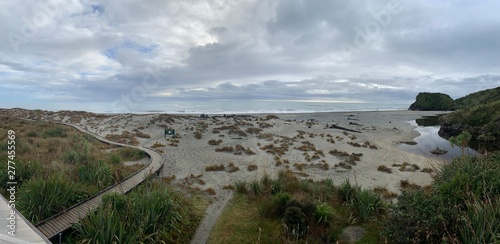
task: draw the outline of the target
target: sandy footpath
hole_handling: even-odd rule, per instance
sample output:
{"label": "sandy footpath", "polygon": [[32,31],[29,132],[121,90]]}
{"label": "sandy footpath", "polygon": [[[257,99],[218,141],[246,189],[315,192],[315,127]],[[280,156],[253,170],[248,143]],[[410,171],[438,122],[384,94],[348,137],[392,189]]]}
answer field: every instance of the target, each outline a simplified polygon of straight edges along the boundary
{"label": "sandy footpath", "polygon": [[[14,109],[0,111],[3,115],[55,120],[72,123],[105,137],[111,134],[116,135],[129,132],[136,138],[141,146],[151,147],[155,144],[166,155],[167,163],[163,170],[163,177],[176,178],[170,183],[215,192],[215,200],[209,208],[193,243],[202,243],[206,241],[219,213],[232,194],[222,188],[237,181],[249,182],[260,179],[265,174],[275,177],[280,170],[291,170],[300,178],[316,180],[331,179],[338,185],[347,178],[364,188],[385,187],[390,191],[400,193],[400,180],[408,180],[419,185],[429,184],[432,179],[430,174],[420,171],[442,163],[422,156],[399,150],[398,145],[402,142],[412,141],[418,134],[408,122],[424,116],[438,114],[434,112],[398,111],[352,112],[296,114],[258,115],[226,117],[210,115],[209,119],[198,116],[147,114],[138,115],[132,114],[99,115],[73,112],[37,113],[27,110]],[[178,138],[164,137],[164,128],[175,129]],[[418,171],[413,166],[401,171],[392,165],[405,163],[418,166]],[[377,171],[380,164],[392,169],[392,173]],[[221,165],[225,166],[223,170],[217,171],[206,170]],[[355,131],[351,132],[330,128],[332,125]],[[249,166],[255,170],[250,171]]]}

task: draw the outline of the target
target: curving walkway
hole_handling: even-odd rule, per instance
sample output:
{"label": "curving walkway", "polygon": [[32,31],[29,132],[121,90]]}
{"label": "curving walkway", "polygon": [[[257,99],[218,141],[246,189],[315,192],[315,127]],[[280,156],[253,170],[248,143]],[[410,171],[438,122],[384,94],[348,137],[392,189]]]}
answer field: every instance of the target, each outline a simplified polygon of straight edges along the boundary
{"label": "curving walkway", "polygon": [[98,207],[102,201],[103,195],[113,192],[126,193],[132,190],[146,179],[150,175],[160,171],[164,164],[165,160],[164,155],[152,149],[139,146],[134,146],[110,141],[94,133],[88,131],[78,126],[66,123],[56,122],[57,123],[67,125],[75,128],[82,132],[89,134],[93,136],[100,141],[109,144],[125,147],[129,147],[139,149],[145,151],[150,157],[150,161],[141,169],[125,179],[120,183],[110,187],[102,191],[98,194],[90,198],[85,201],[71,207],[65,211],[51,217],[36,225],[36,228],[44,235],[49,238],[55,237],[55,236],[71,227],[71,225],[78,222],[87,216],[86,215]]}

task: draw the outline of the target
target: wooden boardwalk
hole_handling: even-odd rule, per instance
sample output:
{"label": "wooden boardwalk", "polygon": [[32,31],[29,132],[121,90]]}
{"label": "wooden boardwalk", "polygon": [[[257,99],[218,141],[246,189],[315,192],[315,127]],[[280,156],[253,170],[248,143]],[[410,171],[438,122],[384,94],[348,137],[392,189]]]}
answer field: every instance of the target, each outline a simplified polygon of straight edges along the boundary
{"label": "wooden boardwalk", "polygon": [[113,192],[126,193],[134,188],[144,181],[146,177],[157,172],[162,168],[165,161],[163,154],[149,148],[140,147],[123,144],[110,141],[98,135],[85,130],[81,127],[70,124],[60,123],[73,127],[85,133],[92,135],[97,139],[105,143],[126,147],[136,148],[145,151],[150,157],[150,161],[141,169],[118,184],[108,188],[95,196],[88,199],[48,219],[47,219],[36,225],[39,231],[47,237],[51,238],[68,229],[74,223],[76,223],[86,217],[86,215],[95,209],[101,204],[103,195]]}

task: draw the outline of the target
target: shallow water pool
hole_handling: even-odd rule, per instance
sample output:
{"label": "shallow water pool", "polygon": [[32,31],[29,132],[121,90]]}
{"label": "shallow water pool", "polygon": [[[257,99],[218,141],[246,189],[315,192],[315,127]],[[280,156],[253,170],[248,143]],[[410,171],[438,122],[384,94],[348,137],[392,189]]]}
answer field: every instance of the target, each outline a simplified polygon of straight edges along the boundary
{"label": "shallow water pool", "polygon": [[[435,125],[420,125],[414,120],[407,123],[417,126],[416,130],[421,134],[413,140],[418,144],[415,145],[401,144],[399,148],[406,151],[422,155],[428,157],[437,159],[448,160],[458,157],[462,155],[462,149],[457,146],[452,147],[449,141],[439,136],[438,133],[440,127]],[[449,151],[445,154],[441,155],[436,155],[429,152],[437,148],[440,148]],[[467,155],[475,155],[477,154],[473,149],[469,148],[465,148],[463,153]]]}

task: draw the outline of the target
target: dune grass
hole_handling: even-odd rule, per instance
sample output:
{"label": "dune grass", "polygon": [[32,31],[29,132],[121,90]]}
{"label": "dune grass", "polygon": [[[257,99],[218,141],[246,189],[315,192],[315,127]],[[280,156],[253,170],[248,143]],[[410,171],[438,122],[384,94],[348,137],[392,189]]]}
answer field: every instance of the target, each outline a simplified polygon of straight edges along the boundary
{"label": "dune grass", "polygon": [[103,197],[103,204],[96,210],[79,223],[74,225],[74,232],[70,240],[79,243],[186,243],[190,241],[202,217],[207,202],[199,194],[195,194],[189,199],[180,193],[170,189],[161,180],[149,179],[135,190],[126,195],[115,193],[108,194]]}
{"label": "dune grass", "polygon": [[212,232],[211,237],[208,242],[213,244],[224,243],[274,243],[279,242],[282,232],[280,221],[276,220],[270,220],[260,215],[258,207],[252,200],[244,195],[236,194],[233,199],[229,202],[224,211],[220,216]]}
{"label": "dune grass", "polygon": [[[140,165],[125,166],[119,162],[134,161],[147,156],[144,152],[135,149],[116,147],[100,142],[93,137],[71,127],[48,122],[34,121],[27,121],[14,118],[0,117],[0,157],[7,158],[7,130],[13,130],[16,134],[16,156],[14,160],[16,167],[16,173],[14,181],[18,183],[17,187],[19,193],[17,205],[19,210],[34,224],[57,213],[113,184],[118,182],[139,169]],[[7,168],[7,164],[0,164],[0,193],[6,196]]]}
{"label": "dune grass", "polygon": [[381,237],[379,231],[383,228],[380,221],[385,215],[383,209],[385,208],[377,194],[369,190],[358,191],[359,187],[353,186],[347,181],[344,191],[349,191],[350,197],[344,200],[341,196],[343,194],[341,188],[334,185],[332,179],[319,182],[297,179],[292,171],[281,171],[276,180],[266,175],[259,181],[255,180],[244,186],[248,187],[242,190],[242,182],[235,182],[236,194],[222,214],[218,221],[210,239],[212,243],[318,243],[328,241],[333,242],[337,240],[343,228],[353,225],[359,225],[367,228],[366,234],[361,243],[368,243],[379,242]]}

